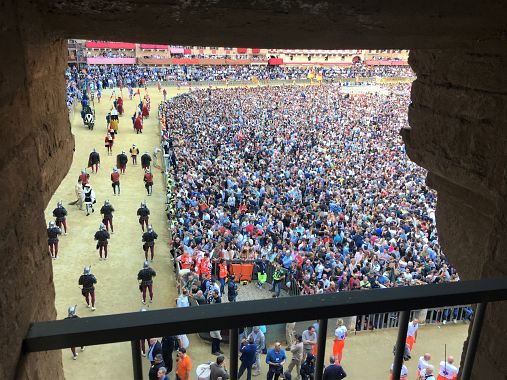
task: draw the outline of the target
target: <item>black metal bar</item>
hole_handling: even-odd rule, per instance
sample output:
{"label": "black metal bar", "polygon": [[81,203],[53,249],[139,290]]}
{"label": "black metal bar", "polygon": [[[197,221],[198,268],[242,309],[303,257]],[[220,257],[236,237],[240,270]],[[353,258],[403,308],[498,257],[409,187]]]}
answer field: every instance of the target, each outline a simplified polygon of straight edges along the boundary
{"label": "black metal bar", "polygon": [[469,380],[471,377],[473,366],[482,328],[485,313],[488,302],[478,304],[476,309],[472,327],[467,347],[467,349],[463,366],[460,379],[463,380]]}
{"label": "black metal bar", "polygon": [[324,367],[324,363],[326,343],[326,338],[328,323],[328,319],[320,319],[319,322],[319,329],[317,341],[317,354],[315,370],[315,379],[322,379],[322,376]]}
{"label": "black metal bar", "polygon": [[263,324],[268,320],[270,324],[287,323],[287,316],[296,321],[345,317],[352,315],[361,315],[394,311],[498,301],[507,300],[507,278],[500,278],[410,287],[403,287],[387,289],[377,289],[361,292],[346,292],[300,297],[285,297],[244,302],[203,305],[193,308],[174,308],[162,310],[152,310],[142,313],[136,312],[120,314],[32,323],[23,344],[23,352],[35,352],[81,346],[87,346],[119,342],[151,336],[163,336],[236,328]]}
{"label": "black metal bar", "polygon": [[239,330],[236,328],[229,330],[230,354],[230,363],[229,376],[230,380],[237,380],[238,370],[239,369],[238,364],[239,340]]}
{"label": "black metal bar", "polygon": [[141,357],[140,341],[138,340],[132,340],[131,343],[132,358],[133,372],[133,379],[136,380],[143,380],[142,360]]}
{"label": "black metal bar", "polygon": [[400,312],[397,342],[396,343],[395,355],[394,360],[392,376],[392,380],[400,380],[400,375],[403,363],[403,357],[405,349],[407,333],[410,314],[410,311],[403,311]]}

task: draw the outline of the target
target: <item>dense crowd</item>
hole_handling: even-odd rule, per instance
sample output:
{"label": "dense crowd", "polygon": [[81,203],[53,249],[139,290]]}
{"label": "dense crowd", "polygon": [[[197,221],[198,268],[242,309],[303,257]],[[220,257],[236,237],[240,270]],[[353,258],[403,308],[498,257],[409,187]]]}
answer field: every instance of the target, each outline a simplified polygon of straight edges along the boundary
{"label": "dense crowd", "polygon": [[135,65],[105,65],[101,66],[91,65],[87,67],[87,78],[89,82],[94,83],[96,88],[121,85],[128,86],[133,86],[150,81],[177,81],[181,82],[196,81],[241,80],[251,80],[255,77],[260,80],[292,80],[307,79],[311,72],[315,74],[321,73],[324,80],[339,78],[372,77],[376,76],[387,77],[413,77],[414,73],[409,66],[370,66],[359,63],[350,66],[336,67],[322,67],[318,68],[308,67],[289,67],[258,65],[212,65],[208,66],[188,65],[174,65],[167,67],[158,67]]}
{"label": "dense crowd", "polygon": [[[216,262],[235,259],[255,261],[258,274],[262,274],[267,264],[275,267],[274,280],[295,279],[302,294],[308,294],[458,281],[458,276],[441,251],[435,226],[435,194],[424,184],[425,172],[406,157],[398,130],[407,126],[408,88],[398,86],[383,93],[357,95],[344,93],[336,86],[290,86],[194,91],[160,104],[160,115],[165,129],[163,146],[173,166],[171,218],[175,221],[173,248],[179,261],[186,260],[189,268],[206,280],[211,273],[202,270],[201,261]],[[200,288],[192,286],[194,293]]]}

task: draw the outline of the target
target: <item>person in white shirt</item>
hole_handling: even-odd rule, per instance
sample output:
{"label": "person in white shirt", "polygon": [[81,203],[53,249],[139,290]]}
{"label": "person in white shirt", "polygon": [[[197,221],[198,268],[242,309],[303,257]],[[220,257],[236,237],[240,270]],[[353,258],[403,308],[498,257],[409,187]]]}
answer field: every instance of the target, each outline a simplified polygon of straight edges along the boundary
{"label": "person in white shirt", "polygon": [[431,360],[431,356],[429,353],[425,353],[423,357],[422,355],[419,359],[418,364],[418,374],[421,378],[421,375],[422,371],[426,369],[430,364],[429,365],[429,360]]}
{"label": "person in white shirt", "polygon": [[419,327],[418,320],[414,318],[412,322],[409,322],[407,332],[407,337],[406,342],[409,347],[410,351],[412,351],[414,343],[416,342],[417,338],[417,331]]}
{"label": "person in white shirt", "polygon": [[[408,370],[407,368],[403,363],[400,375],[400,380],[407,380],[408,378]],[[392,375],[393,371],[394,363],[393,363],[390,368],[390,380],[392,379]]]}
{"label": "person in white shirt", "polygon": [[335,334],[333,346],[333,356],[336,362],[341,363],[342,358],[345,339],[347,335],[347,329],[344,325],[343,319],[337,319],[337,327],[335,330]]}
{"label": "person in white shirt", "polygon": [[438,380],[456,380],[459,371],[457,367],[453,365],[454,361],[454,360],[453,356],[448,356],[446,363],[445,361],[441,361],[440,366],[440,370],[438,374]]}
{"label": "person in white shirt", "polygon": [[436,380],[436,379],[433,373],[434,373],[434,369],[433,365],[428,365],[425,369],[421,370],[419,377],[420,380]]}

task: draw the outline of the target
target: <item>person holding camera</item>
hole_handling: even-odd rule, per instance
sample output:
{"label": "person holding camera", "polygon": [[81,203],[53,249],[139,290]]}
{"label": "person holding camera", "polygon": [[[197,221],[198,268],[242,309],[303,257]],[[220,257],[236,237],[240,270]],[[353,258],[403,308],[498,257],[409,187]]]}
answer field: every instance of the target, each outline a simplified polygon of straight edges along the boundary
{"label": "person holding camera", "polygon": [[239,369],[237,378],[240,379],[246,369],[247,372],[247,380],[251,380],[252,371],[252,367],[256,360],[256,355],[257,347],[252,336],[251,335],[248,339],[244,338],[241,342],[241,354],[240,358],[241,364]]}
{"label": "person holding camera", "polygon": [[285,351],[281,347],[281,342],[276,342],[273,348],[268,351],[266,358],[266,362],[269,366],[267,374],[267,380],[274,380],[278,380],[283,373],[283,365],[286,360],[286,356]]}

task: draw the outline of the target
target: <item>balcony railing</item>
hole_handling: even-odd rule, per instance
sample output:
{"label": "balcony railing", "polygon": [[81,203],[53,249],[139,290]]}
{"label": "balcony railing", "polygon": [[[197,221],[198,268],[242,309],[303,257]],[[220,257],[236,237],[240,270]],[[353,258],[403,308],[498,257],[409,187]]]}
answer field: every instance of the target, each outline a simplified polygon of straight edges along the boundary
{"label": "balcony railing", "polygon": [[60,349],[64,348],[95,345],[131,341],[133,366],[133,379],[142,380],[143,376],[139,340],[146,337],[157,337],[226,329],[230,329],[230,375],[232,380],[237,379],[238,363],[238,327],[262,325],[267,321],[271,324],[319,319],[318,352],[314,379],[321,379],[324,367],[325,345],[328,318],[332,318],[379,313],[400,312],[392,380],[399,380],[402,364],[410,312],[413,310],[469,304],[477,304],[460,379],[469,380],[480,335],[487,304],[491,302],[507,300],[507,278],[499,278],[432,285],[373,290],[298,297],[285,297],[274,299],[207,305],[196,308],[180,308],[72,319],[33,323],[23,343],[23,349],[25,353]]}

